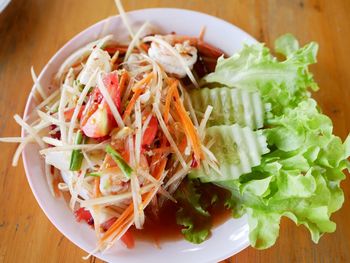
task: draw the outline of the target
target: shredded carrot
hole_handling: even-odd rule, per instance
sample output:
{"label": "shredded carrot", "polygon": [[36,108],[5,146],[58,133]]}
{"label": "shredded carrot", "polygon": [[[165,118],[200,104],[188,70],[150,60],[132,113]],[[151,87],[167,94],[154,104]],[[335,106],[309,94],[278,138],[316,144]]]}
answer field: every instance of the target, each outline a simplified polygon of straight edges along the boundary
{"label": "shredded carrot", "polygon": [[174,81],[173,81],[168,90],[168,92],[166,98],[165,106],[164,111],[164,120],[166,124],[168,121],[170,109],[170,104],[173,97],[173,94],[178,85],[178,80]]}
{"label": "shredded carrot", "polygon": [[174,105],[177,113],[178,114],[183,125],[184,130],[190,140],[190,142],[193,148],[194,154],[197,160],[198,161],[204,158],[203,153],[201,149],[201,145],[198,133],[187,113],[182,103],[178,94],[178,93],[174,92],[175,96],[175,101]]}
{"label": "shredded carrot", "polygon": [[94,197],[96,198],[101,196],[100,187],[100,177],[95,177],[94,180]]}
{"label": "shredded carrot", "polygon": [[203,26],[200,31],[198,39],[200,40],[198,41],[203,41],[206,30],[206,28],[207,27]]}
{"label": "shredded carrot", "polygon": [[[100,240],[100,244],[107,240],[109,238],[113,235],[116,237],[126,229],[122,229],[127,226],[131,221],[133,217],[134,208],[132,203],[128,207],[107,231],[104,235]],[[155,179],[159,180],[161,177],[165,169],[167,161],[167,159],[163,159],[159,164],[155,170],[156,171],[152,174]],[[147,204],[153,196],[155,191],[151,191],[142,195],[143,202],[142,203],[145,207]]]}
{"label": "shredded carrot", "polygon": [[119,51],[116,51],[112,57],[110,61],[110,64],[113,69],[114,64],[115,64],[119,57]]}
{"label": "shredded carrot", "polygon": [[136,102],[136,101],[142,93],[143,92],[143,88],[138,88],[134,93],[125,110],[122,119],[123,117],[123,121],[125,121],[126,117],[128,117],[130,115],[133,108]]}
{"label": "shredded carrot", "polygon": [[164,79],[167,85],[171,85],[176,79],[177,81],[177,79],[166,76],[165,75]]}
{"label": "shredded carrot", "polygon": [[[107,231],[104,235],[100,240],[100,244],[102,243],[112,236],[112,235],[117,236],[123,231],[123,227],[127,226],[131,221],[133,217],[133,215],[134,209],[133,204],[130,204],[124,211],[121,215],[113,224]],[[161,177],[164,171],[166,166],[167,160],[165,157],[156,167],[152,173],[152,175],[155,179],[159,180]],[[149,199],[151,198],[154,193],[152,195],[152,191],[149,192],[142,195],[143,202],[142,202],[144,206],[150,201]],[[161,142],[161,147],[165,147],[167,143],[166,137],[162,135]],[[152,157],[158,156],[157,157],[158,159],[161,158],[161,154],[157,153],[157,154]]]}
{"label": "shredded carrot", "polygon": [[152,148],[152,152],[157,153],[163,153],[172,151],[172,148],[168,146],[166,147],[161,147],[153,149]]}
{"label": "shredded carrot", "polygon": [[55,197],[60,197],[61,193],[58,187],[58,182],[59,184],[60,180],[58,177],[56,177],[52,180],[54,181],[52,182],[55,195]]}
{"label": "shredded carrot", "polygon": [[[124,211],[120,216],[112,225],[101,238],[99,241],[99,245],[101,245],[113,235],[112,241],[126,229],[123,229],[131,223],[133,218],[134,208],[133,204],[130,204]],[[151,175],[157,180],[159,180],[164,172],[166,165],[168,159],[164,158],[157,164]],[[144,207],[148,204],[150,200],[154,195],[154,191],[155,190],[151,191],[142,195],[142,203]],[[166,137],[164,135],[160,137],[161,143],[160,147],[166,147],[167,141]],[[152,157],[157,157],[159,161],[162,156],[159,152]]]}
{"label": "shredded carrot", "polygon": [[150,45],[145,43],[141,43],[140,45],[140,49],[141,47],[145,52],[149,52],[148,51],[150,47]]}
{"label": "shredded carrot", "polygon": [[153,73],[150,73],[140,81],[133,86],[132,89],[134,92],[134,93],[125,110],[123,115],[123,119],[125,122],[126,116],[127,118],[130,114],[138,98],[142,93],[144,90],[143,85],[147,85],[154,75]]}
{"label": "shredded carrot", "polygon": [[122,230],[122,226],[125,225],[125,220],[126,222],[128,221],[132,218],[133,208],[133,204],[130,204],[128,207],[121,215],[112,225],[106,232],[100,240],[100,243],[102,243],[107,240],[110,236],[114,234],[116,235],[120,234]]}
{"label": "shredded carrot", "polygon": [[122,75],[120,79],[119,87],[119,91],[122,97],[122,95],[123,95],[127,85],[127,81],[129,80],[129,76],[127,72],[128,71],[124,71],[122,74]]}
{"label": "shredded carrot", "polygon": [[135,84],[132,88],[132,89],[134,92],[139,89],[144,85],[148,84],[150,80],[154,77],[154,74],[152,73],[147,74],[142,80],[141,80]]}
{"label": "shredded carrot", "polygon": [[178,148],[180,149],[178,150],[182,153],[184,152],[187,145],[187,140],[186,136],[184,136]]}
{"label": "shredded carrot", "polygon": [[[120,54],[125,54],[127,52],[128,48],[128,46],[120,45],[114,45],[106,47],[103,49],[109,53],[113,54],[118,51],[119,51]],[[137,52],[137,50],[135,49],[132,51]]]}

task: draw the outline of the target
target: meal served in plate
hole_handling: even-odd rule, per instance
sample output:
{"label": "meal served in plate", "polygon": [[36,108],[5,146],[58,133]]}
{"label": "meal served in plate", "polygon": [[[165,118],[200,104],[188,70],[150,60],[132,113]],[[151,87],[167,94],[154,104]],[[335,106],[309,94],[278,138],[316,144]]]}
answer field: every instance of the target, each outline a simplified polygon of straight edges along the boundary
{"label": "meal served in plate", "polygon": [[53,91],[48,95],[34,76],[38,104],[27,121],[16,115],[15,120],[27,132],[24,138],[1,138],[2,142],[20,142],[12,164],[17,165],[20,154],[26,144],[34,142],[40,146],[40,153],[43,157],[48,184],[54,196],[65,195],[78,221],[84,221],[95,229],[97,240],[97,251],[106,250],[120,239],[130,248],[134,246],[134,237],[145,231],[157,242],[168,232],[182,234],[189,242],[200,243],[210,237],[210,229],[218,217],[225,217],[227,209],[235,217],[248,216],[251,245],[257,248],[267,248],[274,244],[278,235],[280,219],[285,216],[309,228],[313,242],[317,242],[322,234],[335,231],[335,223],[330,220],[331,214],[340,208],[345,198],[339,184],[345,178],[343,171],[348,165],[347,157],[350,153],[350,139],[342,143],[340,138],[332,134],[332,122],[326,115],[322,114],[315,100],[311,98],[309,90],[316,91],[318,87],[308,69],[309,65],[316,62],[317,44],[312,42],[300,48],[296,39],[288,33],[275,41],[275,51],[284,59],[278,59],[262,44],[245,45],[241,51],[228,57],[218,47],[214,47],[204,41],[204,31],[197,37],[183,36],[178,33],[159,34],[146,23],[136,32],[132,31],[125,13],[120,9],[122,18],[130,34],[131,41],[126,45],[118,43],[118,36],[108,35],[77,50],[63,62],[52,81]]}

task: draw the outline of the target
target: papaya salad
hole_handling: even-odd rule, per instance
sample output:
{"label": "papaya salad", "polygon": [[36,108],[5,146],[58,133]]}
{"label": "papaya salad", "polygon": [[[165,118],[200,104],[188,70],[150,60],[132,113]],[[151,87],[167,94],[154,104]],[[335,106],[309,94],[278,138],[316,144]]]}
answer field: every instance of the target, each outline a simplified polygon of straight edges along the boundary
{"label": "papaya salad", "polygon": [[[309,229],[313,241],[317,242],[322,234],[335,231],[335,224],[329,217],[342,206],[344,198],[340,183],[345,177],[343,170],[349,166],[347,159],[350,153],[350,140],[343,141],[332,133],[332,122],[326,115],[322,114],[315,100],[311,98],[310,91],[318,88],[307,66],[316,62],[317,44],[312,42],[300,48],[296,39],[288,33],[275,41],[275,52],[281,54],[277,59],[264,44],[243,45],[243,49],[228,58],[220,49],[204,42],[204,30],[198,37],[186,36],[174,33],[149,32],[147,21],[136,33],[132,30],[125,13],[117,0],[124,23],[130,34],[130,42],[126,45],[119,43],[117,36],[107,35],[77,50],[62,63],[53,80],[53,90],[50,94],[40,85],[33,70],[34,87],[33,96],[39,101],[27,120],[15,115],[15,121],[25,130],[25,137],[1,138],[1,141],[20,143],[13,160],[15,166],[23,149],[29,143],[37,143],[44,160],[47,182],[54,197],[67,194],[69,205],[78,221],[84,221],[94,228],[98,240],[96,252],[108,249],[120,238],[129,247],[133,246],[132,228],[142,229],[149,218],[156,218],[159,212],[169,202],[177,204],[174,219],[184,237],[192,243],[201,243],[210,237],[213,207],[220,202],[235,217],[248,216],[250,244],[257,248],[267,248],[274,244],[278,236],[280,219],[284,216]],[[219,194],[210,187],[225,189],[226,194]]]}

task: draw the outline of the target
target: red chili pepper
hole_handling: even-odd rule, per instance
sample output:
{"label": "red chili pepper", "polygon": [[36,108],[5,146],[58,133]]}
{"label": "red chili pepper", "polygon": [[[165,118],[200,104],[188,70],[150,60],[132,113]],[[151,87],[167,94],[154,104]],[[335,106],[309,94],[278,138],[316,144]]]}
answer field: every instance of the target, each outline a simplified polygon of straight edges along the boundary
{"label": "red chili pepper", "polygon": [[[53,139],[57,139],[59,140],[61,139],[61,135],[60,131],[56,131],[55,133],[51,134],[51,136]],[[51,131],[57,128],[57,125],[53,124],[49,126],[49,128]]]}
{"label": "red chili pepper", "polygon": [[199,165],[198,162],[195,157],[193,153],[192,156],[191,168],[198,168]]}

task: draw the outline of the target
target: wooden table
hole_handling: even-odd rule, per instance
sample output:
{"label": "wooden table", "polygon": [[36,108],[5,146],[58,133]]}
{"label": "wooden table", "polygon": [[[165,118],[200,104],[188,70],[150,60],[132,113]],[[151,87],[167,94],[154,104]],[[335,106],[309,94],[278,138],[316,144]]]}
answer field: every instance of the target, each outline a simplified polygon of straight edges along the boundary
{"label": "wooden table", "polygon": [[[146,0],[142,1],[130,0],[124,3],[125,9],[130,10],[151,7],[176,7],[196,10],[222,18],[238,26],[269,46],[278,35],[288,32],[295,34],[303,44],[313,39],[320,44],[318,64],[312,67],[315,76],[322,89],[315,95],[324,110],[334,121],[335,133],[344,138],[350,130],[350,21],[350,1],[346,0],[321,1],[285,0],[266,1],[258,0],[208,0],[204,1],[196,0]],[[27,0],[13,0],[0,17],[0,136],[20,135],[20,130],[11,117],[16,113],[22,113],[28,95],[32,85],[30,74],[31,64],[39,72],[55,52],[66,42],[83,29],[108,16],[117,14],[112,0],[57,0],[53,1]],[[74,245],[55,229],[38,206],[26,180],[22,164],[15,168],[11,167],[11,160],[15,145],[1,144],[0,169],[0,262],[84,262],[80,259],[86,253]],[[280,237],[274,247],[263,252],[248,248],[225,262],[350,262],[350,181],[342,183],[346,201],[342,209],[333,217],[339,227],[335,233],[324,236],[318,245],[312,243],[305,228],[297,228],[287,220],[282,222]],[[92,257],[91,262],[101,262]]]}

